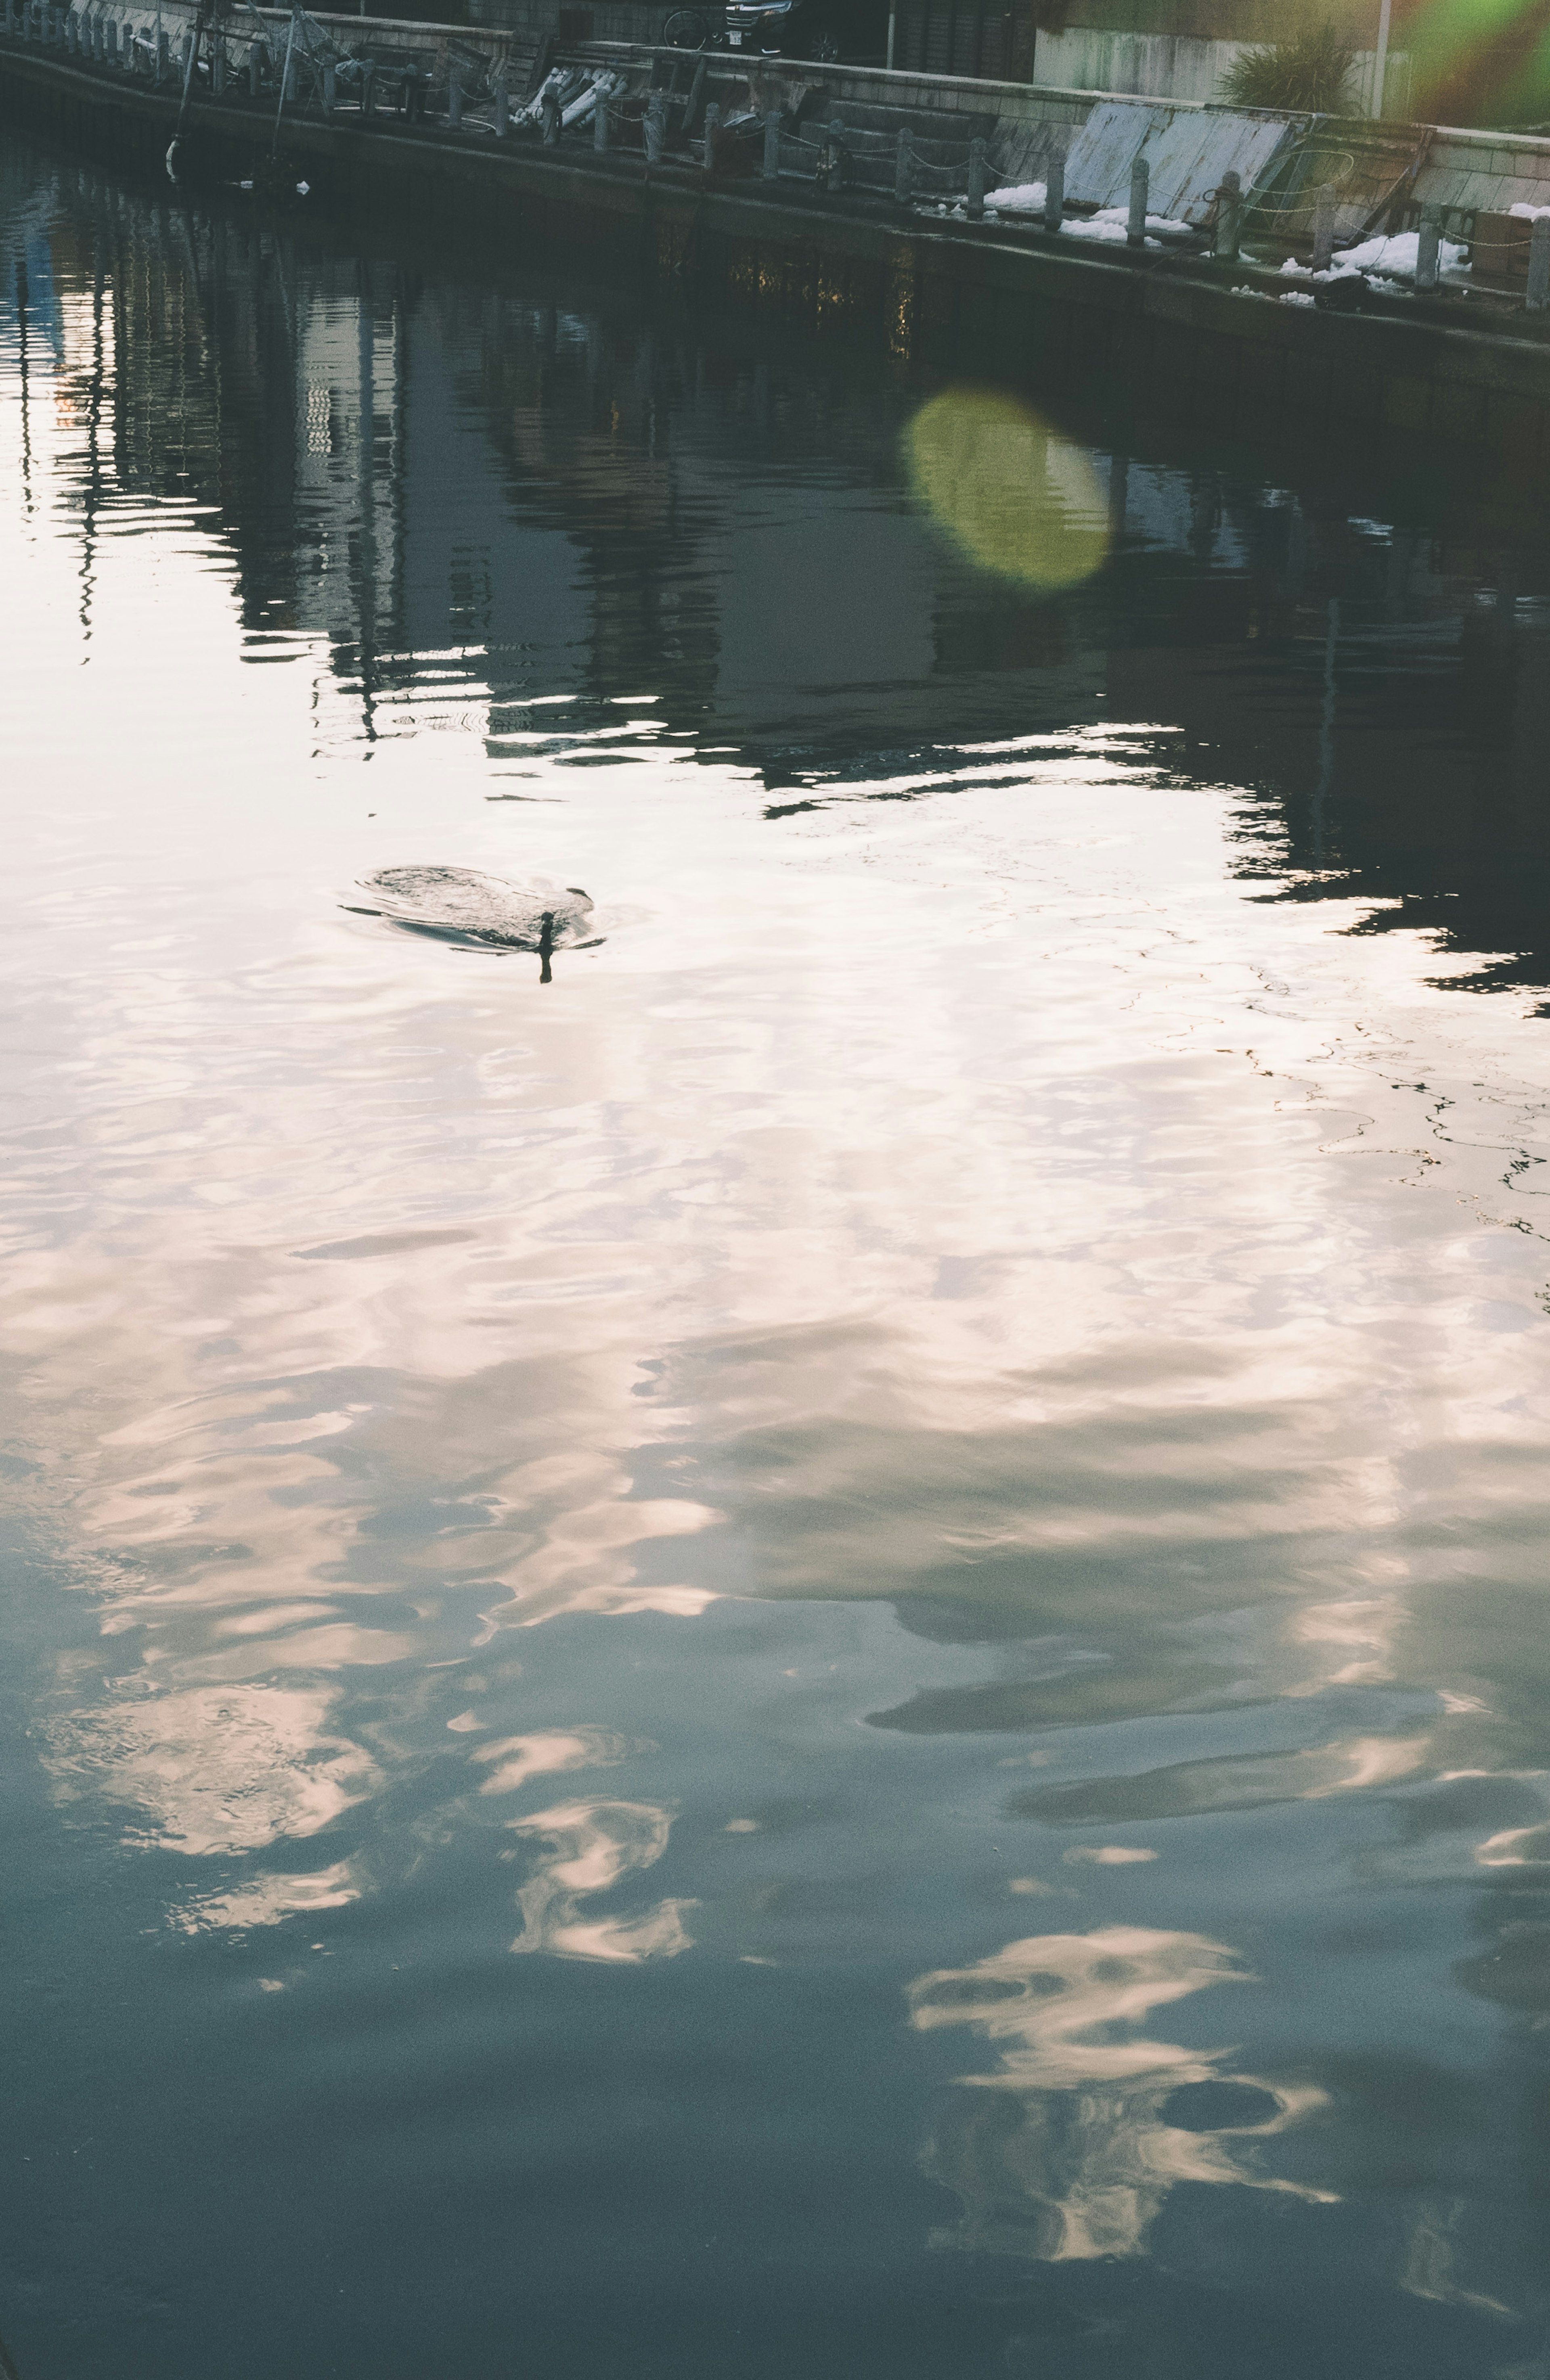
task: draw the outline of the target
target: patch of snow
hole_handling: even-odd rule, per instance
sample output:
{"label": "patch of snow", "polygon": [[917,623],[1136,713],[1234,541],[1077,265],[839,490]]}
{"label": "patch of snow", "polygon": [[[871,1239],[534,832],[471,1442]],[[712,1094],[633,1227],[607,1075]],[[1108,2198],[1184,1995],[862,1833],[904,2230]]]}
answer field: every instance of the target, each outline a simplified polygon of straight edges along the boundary
{"label": "patch of snow", "polygon": [[[1387,237],[1380,235],[1346,250],[1336,252],[1328,270],[1315,273],[1311,267],[1288,257],[1280,269],[1283,275],[1300,280],[1326,282],[1358,273],[1379,273],[1412,281],[1417,269],[1419,233],[1412,231]],[[1439,271],[1451,272],[1463,269],[1466,250],[1462,245],[1440,239],[1438,249]]]}
{"label": "patch of snow", "polygon": [[[1061,226],[1067,236],[1113,242],[1123,242],[1128,237],[1129,209],[1123,205],[1099,211],[1092,218],[1068,218]],[[1149,214],[1146,218],[1147,234],[1164,233],[1187,234],[1192,227],[1181,221]]]}
{"label": "patch of snow", "polygon": [[1278,298],[1278,301],[1281,305],[1303,308],[1313,308],[1317,301],[1311,291],[1292,290],[1283,293]]}
{"label": "patch of snow", "polygon": [[1013,214],[1042,213],[1046,203],[1046,186],[1043,181],[997,188],[986,195],[986,209],[993,207],[999,212]]}
{"label": "patch of snow", "polygon": [[1239,285],[1232,287],[1228,293],[1234,296],[1263,300],[1269,303],[1269,294],[1249,285]]}
{"label": "patch of snow", "polygon": [[1512,217],[1532,221],[1550,214],[1550,205],[1536,207],[1526,202],[1514,202],[1507,211]]}

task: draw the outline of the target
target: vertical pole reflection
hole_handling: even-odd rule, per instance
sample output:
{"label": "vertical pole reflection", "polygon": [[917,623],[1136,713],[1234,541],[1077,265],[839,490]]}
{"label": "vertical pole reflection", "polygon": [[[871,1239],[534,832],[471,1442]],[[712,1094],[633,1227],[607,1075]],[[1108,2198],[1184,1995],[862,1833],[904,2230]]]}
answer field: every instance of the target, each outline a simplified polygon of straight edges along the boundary
{"label": "vertical pole reflection", "polygon": [[374,472],[374,322],[369,265],[362,260],[358,268],[358,493],[359,508],[357,612],[363,730],[368,739],[375,741],[374,707],[376,665],[377,560]]}
{"label": "vertical pole reflection", "polygon": [[1108,535],[1111,553],[1118,551],[1124,537],[1128,506],[1129,457],[1115,451],[1110,458],[1108,495]]}
{"label": "vertical pole reflection", "polygon": [[15,261],[15,301],[18,325],[18,362],[22,443],[22,472],[25,510],[30,516],[34,509],[31,471],[29,362],[29,312],[30,292],[25,256],[18,253]]}
{"label": "vertical pole reflection", "polygon": [[79,621],[85,644],[91,641],[97,517],[102,497],[102,419],[104,382],[104,275],[99,249],[94,260],[92,303],[92,357],[88,415],[88,467],[83,512]]}
{"label": "vertical pole reflection", "polygon": [[1328,603],[1319,749],[1320,766],[1312,804],[1312,855],[1315,867],[1323,868],[1324,854],[1324,805],[1332,787],[1335,763],[1335,734],[1336,705],[1336,660],[1339,622],[1339,599],[1331,597]]}

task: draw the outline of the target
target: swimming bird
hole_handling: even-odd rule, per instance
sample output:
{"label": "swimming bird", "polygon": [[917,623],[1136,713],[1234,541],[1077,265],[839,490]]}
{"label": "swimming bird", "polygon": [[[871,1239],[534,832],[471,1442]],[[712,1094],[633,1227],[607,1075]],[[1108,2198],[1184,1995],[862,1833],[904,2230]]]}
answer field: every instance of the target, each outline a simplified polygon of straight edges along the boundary
{"label": "swimming bird", "polygon": [[541,983],[552,981],[551,953],[562,947],[591,947],[604,938],[590,930],[593,904],[583,888],[556,885],[543,878],[517,883],[462,868],[401,867],[383,868],[363,879],[361,889],[375,896],[374,905],[348,904],[354,913],[379,916],[397,926],[468,947],[535,952],[541,956]]}

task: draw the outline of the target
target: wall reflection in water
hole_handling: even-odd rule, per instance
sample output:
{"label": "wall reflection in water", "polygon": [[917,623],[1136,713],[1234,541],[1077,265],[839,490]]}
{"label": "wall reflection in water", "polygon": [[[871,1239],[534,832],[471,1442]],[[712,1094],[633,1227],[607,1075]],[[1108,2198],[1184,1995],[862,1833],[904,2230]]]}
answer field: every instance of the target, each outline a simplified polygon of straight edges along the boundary
{"label": "wall reflection in water", "polygon": [[[904,440],[939,383],[892,363],[495,259],[476,267],[119,184],[11,144],[0,155],[0,436],[9,771],[24,793],[8,856],[0,1417],[28,1560],[6,1637],[21,1762],[19,2041],[48,2047],[13,2078],[20,2276],[0,2272],[22,2370],[203,2380],[218,2336],[233,2371],[604,2372],[1133,2380],[1526,2380],[1544,2368],[1543,2141],[1550,1998],[1550,1676],[1543,1619],[1546,1148],[1545,560],[1493,485],[1322,458],[1187,446],[1039,391],[1106,565],[1057,596],[977,569],[911,497]],[[399,933],[347,905],[372,870],[414,865],[587,885],[607,934],[538,968]]]}

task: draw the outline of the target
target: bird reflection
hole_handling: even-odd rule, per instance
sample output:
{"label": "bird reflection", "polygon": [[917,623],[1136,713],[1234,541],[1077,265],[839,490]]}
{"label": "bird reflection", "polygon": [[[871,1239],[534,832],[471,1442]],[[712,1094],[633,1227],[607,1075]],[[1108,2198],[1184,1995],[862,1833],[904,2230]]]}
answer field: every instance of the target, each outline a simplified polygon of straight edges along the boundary
{"label": "bird reflection", "polygon": [[[1153,2010],[1214,1984],[1252,1981],[1228,1949],[1194,1933],[1117,1926],[1084,1935],[1041,1936],[1013,1942],[971,1967],[927,1973],[910,1988],[912,2023],[920,2030],[970,2023],[998,2047],[998,2070],[961,2079],[973,2096],[958,2096],[926,2150],[925,2170],[958,2194],[965,2210],[958,2227],[936,2233],[932,2244],[1013,2253],[1049,2262],[1143,2253],[1146,2231],[1177,2182],[1238,2183],[1330,2204],[1335,2194],[1258,2175],[1244,2159],[1250,2143],[1280,2131],[1328,2096],[1315,2086],[1290,2088],[1221,2070],[1227,2050],[1202,2051],[1150,2038],[1141,2029]],[[1268,2106],[1269,2115],[1258,2121],[1229,2120]]]}
{"label": "bird reflection", "polygon": [[592,930],[593,903],[582,887],[555,885],[540,878],[520,884],[470,869],[419,866],[384,868],[362,880],[362,888],[375,896],[373,905],[347,904],[352,914],[380,917],[404,929],[463,946],[500,951],[536,951],[541,959],[540,983],[553,982],[552,955],[558,947],[592,947],[604,938]]}

